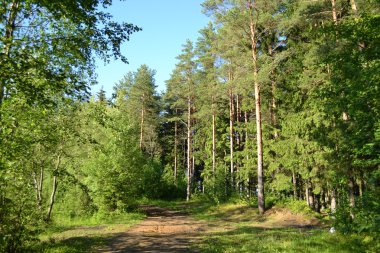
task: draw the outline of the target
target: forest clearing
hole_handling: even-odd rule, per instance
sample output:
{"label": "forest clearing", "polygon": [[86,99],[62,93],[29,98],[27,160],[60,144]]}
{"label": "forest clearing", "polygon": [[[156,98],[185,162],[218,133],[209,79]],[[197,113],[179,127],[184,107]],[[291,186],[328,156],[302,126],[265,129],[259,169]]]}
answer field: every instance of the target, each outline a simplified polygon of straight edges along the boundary
{"label": "forest clearing", "polygon": [[[293,252],[380,252],[380,0],[196,0],[183,2],[184,8],[167,1],[126,1],[123,9],[117,0],[0,0],[0,252]],[[145,60],[156,58],[158,70],[169,61],[169,50],[180,44],[167,78],[158,83],[159,71],[145,63],[122,74],[115,84],[110,81],[117,72],[108,73],[108,93],[103,87],[97,92],[90,89],[98,84],[98,63],[128,62],[126,51],[133,45],[145,42],[134,57]],[[198,22],[189,23],[184,17],[195,5],[208,19],[194,38],[177,42],[177,36]],[[146,20],[146,30],[135,23],[127,6],[139,6],[144,11],[134,13]],[[138,41],[135,35],[147,33],[149,37]],[[171,33],[166,37],[156,31]]]}

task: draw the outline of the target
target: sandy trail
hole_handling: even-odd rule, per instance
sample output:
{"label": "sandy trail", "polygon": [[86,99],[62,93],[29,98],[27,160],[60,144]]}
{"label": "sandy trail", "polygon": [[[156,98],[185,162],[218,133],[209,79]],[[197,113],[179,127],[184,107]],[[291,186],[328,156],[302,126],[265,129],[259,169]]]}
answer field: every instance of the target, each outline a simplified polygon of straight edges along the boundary
{"label": "sandy trail", "polygon": [[146,205],[141,207],[147,214],[148,218],[130,229],[124,233],[121,233],[109,239],[109,242],[107,246],[97,251],[98,252],[129,252],[127,253],[142,252],[156,253],[161,252],[165,253],[176,252],[198,252],[190,248],[190,245],[194,244],[200,238],[199,233],[204,230],[204,224],[201,222],[193,219],[183,212],[175,211],[153,206]]}

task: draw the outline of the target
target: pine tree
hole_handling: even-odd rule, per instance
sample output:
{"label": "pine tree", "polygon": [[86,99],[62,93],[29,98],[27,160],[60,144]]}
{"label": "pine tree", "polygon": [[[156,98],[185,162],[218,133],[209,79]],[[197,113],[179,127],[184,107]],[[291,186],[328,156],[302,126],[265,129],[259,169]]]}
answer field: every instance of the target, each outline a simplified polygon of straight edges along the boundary
{"label": "pine tree", "polygon": [[196,82],[195,76],[196,64],[194,60],[194,53],[193,44],[189,39],[183,46],[182,53],[177,58],[179,61],[176,68],[173,72],[171,80],[169,81],[170,87],[168,90],[168,95],[175,99],[173,106],[175,108],[181,108],[183,118],[180,122],[186,125],[187,138],[186,153],[186,164],[187,169],[186,173],[187,179],[187,187],[186,200],[189,201],[191,196],[192,188],[192,183],[195,169],[194,162],[193,137],[194,133],[193,124],[194,119],[193,115],[195,111],[195,92]]}
{"label": "pine tree", "polygon": [[119,83],[115,88],[115,90],[122,89],[126,92],[128,116],[134,119],[134,126],[139,129],[139,145],[141,149],[152,157],[160,153],[160,149],[158,140],[159,98],[155,90],[155,78],[154,80],[155,71],[150,69],[147,65],[142,65],[136,72],[127,74]]}

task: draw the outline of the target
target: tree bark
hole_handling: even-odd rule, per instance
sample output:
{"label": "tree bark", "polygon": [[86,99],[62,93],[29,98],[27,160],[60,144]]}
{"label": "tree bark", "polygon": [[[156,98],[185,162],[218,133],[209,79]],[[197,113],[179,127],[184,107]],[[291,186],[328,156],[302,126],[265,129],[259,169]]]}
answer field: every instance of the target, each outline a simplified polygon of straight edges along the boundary
{"label": "tree bark", "polygon": [[[13,39],[14,32],[16,24],[17,15],[19,10],[19,0],[14,0],[10,5],[9,11],[9,15],[6,22],[5,29],[5,42],[2,51],[3,54],[5,59],[9,58],[9,55],[11,46]],[[0,109],[1,109],[5,95],[5,84],[6,86],[5,80],[1,80],[0,83]],[[0,119],[1,117],[1,111],[0,113]]]}
{"label": "tree bark", "polygon": [[352,209],[355,207],[355,202],[354,185],[355,187],[354,183],[354,179],[353,178],[349,178],[348,182],[349,194],[349,205],[351,209],[350,214],[353,220],[355,217],[355,216]]}
{"label": "tree bark", "polygon": [[142,150],[143,146],[144,130],[144,114],[145,108],[144,104],[145,94],[143,94],[142,99],[141,115],[141,119],[140,134],[140,150]]}
{"label": "tree bark", "polygon": [[320,195],[320,199],[319,204],[320,202],[320,208],[324,210],[326,206],[325,199],[325,191],[323,187],[321,189]]}
{"label": "tree bark", "polygon": [[310,180],[307,181],[307,185],[306,188],[307,186],[308,199],[309,207],[312,207],[310,208],[315,209],[315,202],[314,195],[312,189],[312,185],[310,181]]}
{"label": "tree bark", "polygon": [[[246,110],[244,113],[245,130],[245,142],[244,140],[245,149],[248,149],[249,136],[248,133],[248,114]],[[249,155],[247,151],[246,153],[246,158],[247,162],[249,159]]]}
{"label": "tree bark", "polygon": [[[237,93],[236,98],[236,120],[238,127],[240,123],[241,114],[240,105],[240,97]],[[241,137],[241,133],[240,132],[236,132],[237,136],[236,141],[237,142],[236,145],[239,151],[240,151],[242,141]]]}
{"label": "tree bark", "polygon": [[187,192],[186,201],[189,201],[191,196],[191,186],[192,166],[192,149],[191,122],[191,99],[189,94],[188,99],[188,106],[187,125]]}
{"label": "tree bark", "polygon": [[336,199],[336,191],[337,190],[333,189],[331,191],[331,206],[330,204],[331,213],[335,213],[336,211],[337,204]]}
{"label": "tree bark", "polygon": [[297,180],[296,175],[294,171],[292,171],[292,175],[293,191],[293,196],[294,200],[297,200],[298,199],[297,192]]}
{"label": "tree bark", "polygon": [[258,205],[259,213],[262,214],[265,212],[265,207],[264,184],[263,161],[262,138],[261,113],[261,108],[260,87],[258,81],[257,51],[256,30],[256,25],[253,19],[254,10],[256,1],[252,2],[249,0],[248,4],[250,12],[250,27],[251,43],[253,67],[253,74],[255,95],[256,117],[256,127],[257,131],[256,135],[257,141],[257,163],[258,185]]}
{"label": "tree bark", "polygon": [[46,221],[50,221],[51,217],[51,215],[54,203],[55,203],[55,196],[57,188],[57,179],[55,175],[53,178],[53,186],[51,195],[50,200],[48,211],[46,219]]}
{"label": "tree bark", "polygon": [[44,176],[44,171],[42,165],[40,165],[40,172],[38,176],[36,172],[33,173],[33,177],[36,193],[37,206],[41,211],[42,207],[42,192]]}
{"label": "tree bark", "polygon": [[334,24],[337,24],[337,19],[336,4],[336,0],[331,0],[332,8],[332,15]]}
{"label": "tree bark", "polygon": [[[245,151],[246,149],[247,151],[248,147],[249,138],[248,133],[248,114],[246,110],[244,113],[245,135],[244,146]],[[247,184],[247,195],[250,199],[251,197],[251,181],[251,177],[252,176],[248,175]],[[248,163],[249,160],[249,154],[246,150],[246,159]]]}
{"label": "tree bark", "polygon": [[324,189],[324,208],[326,209],[328,208],[328,204],[330,199],[329,192],[327,189],[328,188]]}
{"label": "tree bark", "polygon": [[[195,175],[195,159],[194,152],[195,154],[194,150],[195,152],[194,148],[194,144],[192,142],[192,149],[193,147],[192,152],[192,164],[191,177],[193,180],[193,176]],[[192,140],[193,142],[193,139]]]}
{"label": "tree bark", "polygon": [[212,119],[212,172],[214,177],[215,177],[216,169],[216,117],[215,112],[213,112]]}
{"label": "tree bark", "polygon": [[234,99],[232,91],[232,89],[231,87],[229,96],[230,102],[230,110],[229,114],[230,118],[229,124],[230,122],[229,136],[230,134],[230,181],[232,182],[230,182],[232,189],[234,186],[234,160],[233,162],[234,156],[234,113]]}
{"label": "tree bark", "polygon": [[305,189],[305,197],[307,205],[310,207],[309,191],[309,189],[308,180],[307,182],[306,180]]}
{"label": "tree bark", "polygon": [[351,8],[354,13],[354,15],[357,15],[358,14],[358,10],[355,0],[350,0]]}
{"label": "tree bark", "polygon": [[[48,206],[48,211],[46,219],[46,221],[50,221],[54,203],[55,203],[55,196],[58,184],[56,175],[54,175],[53,178],[53,184],[52,191],[50,199],[49,208]],[[54,172],[53,170],[53,174],[57,173],[60,165],[61,163],[61,154],[59,154],[57,160],[56,166]]]}
{"label": "tree bark", "polygon": [[[174,139],[174,178],[175,184],[177,181],[177,162],[178,164],[177,157],[177,148],[178,144],[177,137],[178,125],[177,121],[175,121],[174,130],[175,134]],[[175,113],[177,117],[177,109],[175,109]]]}
{"label": "tree bark", "polygon": [[277,129],[277,122],[276,109],[277,105],[275,96],[276,92],[276,82],[272,80],[271,83],[272,93],[271,110],[271,114],[272,124],[274,128],[274,137],[275,139],[278,138],[279,135]]}

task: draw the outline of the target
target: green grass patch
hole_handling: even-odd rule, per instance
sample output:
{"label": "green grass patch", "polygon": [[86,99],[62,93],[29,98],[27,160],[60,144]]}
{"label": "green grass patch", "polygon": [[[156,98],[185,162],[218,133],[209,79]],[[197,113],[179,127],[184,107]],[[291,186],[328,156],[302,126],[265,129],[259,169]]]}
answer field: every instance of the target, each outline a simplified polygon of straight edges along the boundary
{"label": "green grass patch", "polygon": [[248,204],[235,202],[233,203],[223,203],[217,206],[212,204],[196,200],[181,204],[186,206],[188,211],[194,218],[205,221],[210,228],[203,234],[201,241],[193,246],[204,253],[219,252],[231,253],[258,252],[262,253],[271,252],[295,252],[326,253],[330,252],[334,253],[369,252],[380,252],[380,246],[378,237],[370,234],[354,234],[328,233],[329,227],[323,226],[307,225],[311,219],[311,213],[304,210],[290,210],[283,207],[270,210],[264,215],[259,215],[257,208],[250,207]]}
{"label": "green grass patch", "polygon": [[39,236],[40,242],[32,246],[29,250],[33,252],[60,253],[67,253],[92,252],[92,250],[106,244],[107,239],[119,233],[125,232],[129,228],[137,223],[145,217],[145,215],[141,213],[111,213],[109,214],[99,214],[89,217],[78,217],[72,218],[61,216],[63,217],[56,217],[53,223],[46,227],[46,228]]}
{"label": "green grass patch", "polygon": [[262,253],[269,252],[285,252],[294,253],[303,252],[316,253],[345,252],[349,253],[354,252],[379,252],[379,247],[378,242],[376,243],[375,238],[365,239],[369,237],[361,235],[343,235],[338,233],[330,234],[326,230],[322,229],[278,228],[264,228],[247,226],[237,227],[228,231],[211,233],[205,236],[202,242],[197,245],[201,252],[209,253],[214,252],[258,252]]}

